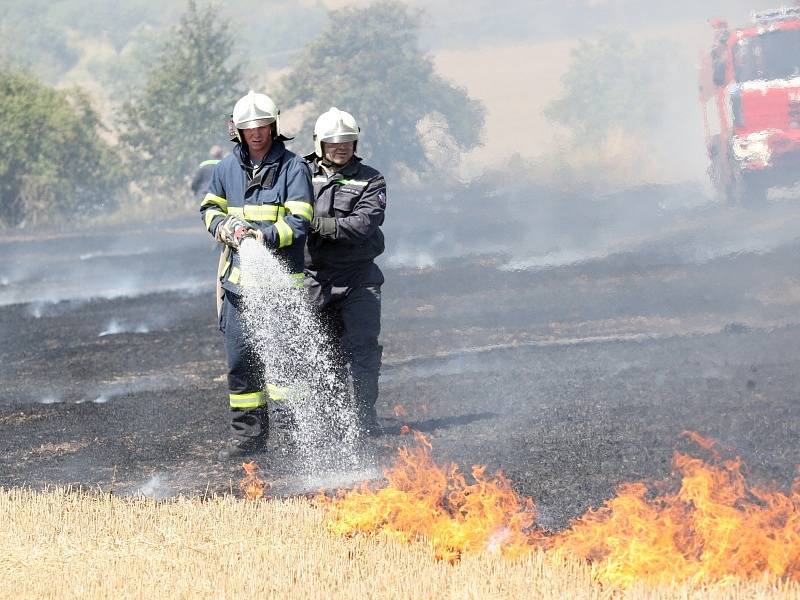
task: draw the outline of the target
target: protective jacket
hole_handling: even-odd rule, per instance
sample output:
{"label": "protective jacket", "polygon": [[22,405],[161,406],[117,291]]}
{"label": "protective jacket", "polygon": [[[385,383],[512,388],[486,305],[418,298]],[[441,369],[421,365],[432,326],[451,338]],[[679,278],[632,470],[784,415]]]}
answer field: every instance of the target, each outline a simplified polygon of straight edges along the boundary
{"label": "protective jacket", "polygon": [[315,232],[310,234],[306,245],[305,262],[307,275],[319,280],[333,280],[351,276],[363,278],[364,273],[368,271],[376,272],[381,277],[377,284],[383,283],[382,276],[372,261],[384,251],[384,237],[380,227],[383,223],[386,204],[386,185],[383,175],[375,169],[362,163],[360,158],[355,156],[343,168],[329,176],[324,171],[317,156],[313,154],[305,158],[310,162],[314,192],[314,213],[317,218],[335,218],[335,230],[323,233]]}
{"label": "protective jacket", "polygon": [[[281,139],[275,139],[269,152],[257,167],[252,168],[246,147],[240,144],[216,166],[207,194],[201,204],[200,210],[207,230],[214,236],[219,223],[230,213],[249,222],[263,233],[265,242],[286,265],[290,273],[301,274],[303,270],[303,250],[309,225],[313,215],[313,189],[309,170],[302,158],[287,150]],[[239,294],[240,264],[238,252],[233,251],[221,265],[219,275],[223,289]]]}

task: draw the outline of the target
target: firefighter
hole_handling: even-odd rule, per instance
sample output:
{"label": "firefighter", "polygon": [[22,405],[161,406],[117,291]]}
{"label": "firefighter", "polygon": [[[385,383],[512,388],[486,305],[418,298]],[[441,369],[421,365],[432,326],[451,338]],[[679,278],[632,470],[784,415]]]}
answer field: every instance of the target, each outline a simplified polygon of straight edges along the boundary
{"label": "firefighter", "polygon": [[354,402],[363,432],[373,435],[381,434],[375,407],[378,396],[378,382],[383,347],[378,344],[380,326],[382,272],[373,260],[384,252],[384,238],[380,227],[383,223],[386,203],[386,187],[384,178],[379,171],[367,165],[355,154],[361,129],[352,115],[334,107],[318,117],[314,130],[314,153],[306,157],[311,166],[315,197],[314,213],[305,253],[305,282],[311,301],[318,310],[328,332],[338,347],[341,370],[352,384]]}
{"label": "firefighter", "polygon": [[245,236],[252,236],[266,245],[281,259],[302,287],[304,244],[313,212],[313,190],[309,169],[304,160],[286,149],[280,129],[278,108],[267,95],[251,91],[235,103],[231,121],[236,145],[233,151],[215,167],[209,188],[200,208],[205,227],[224,247],[218,275],[218,305],[220,329],[223,334],[227,359],[231,438],[218,456],[222,461],[264,451],[269,429],[268,402],[283,400],[281,389],[263,380],[263,358],[256,355],[243,328],[240,276],[239,245]]}
{"label": "firefighter", "polygon": [[221,147],[217,145],[213,145],[209,150],[209,158],[200,163],[190,183],[190,188],[193,194],[198,200],[202,200],[208,191],[209,186],[215,166],[219,163],[223,156],[223,151]]}

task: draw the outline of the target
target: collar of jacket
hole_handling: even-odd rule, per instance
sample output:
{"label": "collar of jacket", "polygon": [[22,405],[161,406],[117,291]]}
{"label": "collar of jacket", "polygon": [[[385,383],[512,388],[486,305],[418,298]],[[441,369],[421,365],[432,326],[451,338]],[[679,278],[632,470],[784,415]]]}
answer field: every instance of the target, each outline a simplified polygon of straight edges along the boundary
{"label": "collar of jacket", "polygon": [[[358,156],[354,155],[347,164],[333,174],[330,178],[350,178],[358,173],[362,159]],[[314,154],[311,154],[304,157],[312,166],[312,175],[324,174],[321,163],[321,159]]]}
{"label": "collar of jacket", "polygon": [[[283,140],[280,137],[273,140],[271,147],[267,155],[262,159],[261,164],[264,165],[275,163],[281,158],[286,150]],[[234,150],[234,154],[236,155],[241,166],[247,170],[251,169],[251,165],[247,148],[242,144],[237,144]]]}

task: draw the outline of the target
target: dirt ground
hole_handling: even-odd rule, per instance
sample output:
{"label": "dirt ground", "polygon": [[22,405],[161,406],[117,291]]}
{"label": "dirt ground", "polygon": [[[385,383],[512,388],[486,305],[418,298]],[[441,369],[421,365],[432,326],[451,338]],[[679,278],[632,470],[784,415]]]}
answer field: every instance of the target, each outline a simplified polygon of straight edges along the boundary
{"label": "dirt ground", "polygon": [[[388,461],[405,438],[398,434],[403,423],[428,435],[437,458],[503,469],[518,491],[535,499],[545,527],[557,528],[609,496],[620,482],[668,476],[672,452],[689,444],[680,435],[685,429],[718,439],[744,458],[755,480],[788,486],[800,461],[800,241],[796,240],[800,208],[784,203],[757,214],[720,208],[687,215],[684,226],[660,231],[626,250],[559,266],[517,268],[501,253],[444,260],[432,268],[385,267],[383,342],[385,348],[379,412],[388,434],[370,441],[363,473],[334,473],[326,481],[295,470],[290,452],[276,446],[262,462],[275,494],[299,493],[351,483]],[[130,229],[124,236],[20,236],[0,242],[6,260],[0,271],[0,382],[0,487],[71,484],[156,497],[234,490],[241,473],[239,465],[220,464],[215,457],[226,436],[226,396],[222,340],[216,326],[211,285],[216,259],[214,246],[193,221],[159,231]],[[717,239],[725,232],[735,241],[737,228],[770,243],[733,245],[704,255],[680,252],[690,238]]]}

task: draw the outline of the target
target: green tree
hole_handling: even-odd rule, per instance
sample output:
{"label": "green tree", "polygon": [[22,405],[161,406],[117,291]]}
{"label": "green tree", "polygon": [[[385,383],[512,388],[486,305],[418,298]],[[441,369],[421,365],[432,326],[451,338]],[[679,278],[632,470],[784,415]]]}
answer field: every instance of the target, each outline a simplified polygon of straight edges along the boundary
{"label": "green tree", "polygon": [[387,168],[399,161],[417,169],[425,164],[425,156],[416,129],[417,124],[424,116],[438,113],[445,119],[449,133],[460,150],[469,149],[478,143],[484,120],[484,108],[478,101],[471,99],[463,89],[454,86],[435,73],[431,58],[419,49],[420,14],[395,0],[374,3],[365,8],[345,8],[331,12],[328,24],[297,59],[276,95],[282,105],[289,107],[306,104],[310,114],[302,126],[302,138],[310,147],[313,124],[318,115],[334,106],[352,113],[359,122],[365,137],[359,143],[359,153],[373,156],[376,164]]}
{"label": "green tree", "polygon": [[241,67],[231,61],[234,39],[229,22],[220,18],[218,9],[210,4],[199,8],[194,0],[190,0],[179,24],[171,30],[147,76],[146,84],[123,108],[123,133],[120,138],[131,153],[131,163],[143,188],[151,191],[182,185],[186,175],[191,173],[212,143],[225,143],[227,137],[226,118],[241,90]]}
{"label": "green tree", "polygon": [[98,136],[101,126],[97,114],[92,108],[87,96],[79,90],[58,91],[25,74],[0,70],[0,224],[7,226],[23,223],[39,223],[54,219],[74,218],[89,213],[110,208],[122,186],[123,179],[114,150]]}
{"label": "green tree", "polygon": [[593,41],[581,40],[571,54],[571,64],[562,79],[563,93],[546,107],[545,113],[547,117],[568,127],[577,139],[590,143],[602,142],[611,130],[616,128],[631,132],[643,132],[658,119],[664,109],[669,94],[665,84],[667,73],[671,73],[670,57],[675,56],[667,42],[637,44],[628,33],[608,33]]}

